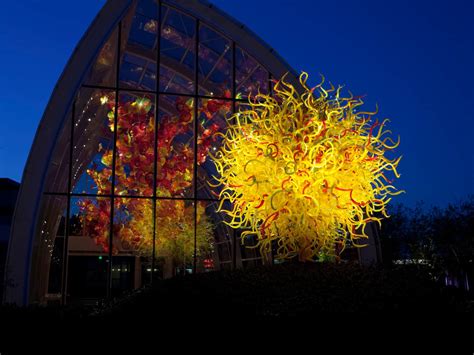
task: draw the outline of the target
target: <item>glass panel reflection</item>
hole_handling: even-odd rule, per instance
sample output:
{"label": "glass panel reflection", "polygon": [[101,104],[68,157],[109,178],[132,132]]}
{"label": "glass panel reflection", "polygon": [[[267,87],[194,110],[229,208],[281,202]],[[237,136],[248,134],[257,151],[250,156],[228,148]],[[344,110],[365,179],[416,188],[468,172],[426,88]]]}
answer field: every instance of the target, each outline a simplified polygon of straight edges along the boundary
{"label": "glass panel reflection", "polygon": [[145,49],[153,50],[156,46],[157,42],[158,22],[154,19],[138,14],[136,14],[133,19],[132,24],[129,35],[129,44],[143,47]]}
{"label": "glass panel reflection", "polygon": [[[74,237],[86,239],[88,240],[81,242],[89,244],[83,246],[91,247],[89,240],[96,246],[88,251],[108,253],[109,249],[110,217],[110,198],[92,197],[71,197],[70,229],[70,238]],[[71,253],[75,250],[74,240],[69,247]]]}
{"label": "glass panel reflection", "polygon": [[68,300],[71,302],[82,301],[86,299],[94,300],[106,297],[107,266],[108,262],[109,241],[110,229],[110,198],[80,197],[82,198],[71,198],[71,210],[69,220],[70,230],[68,254],[69,252],[68,273]]}
{"label": "glass panel reflection", "polygon": [[148,5],[142,5],[138,4],[136,11],[132,17],[132,13],[125,17],[122,24],[121,52],[119,74],[119,87],[123,88],[147,90],[155,90],[156,86],[156,71],[158,36],[158,29],[157,12],[148,12],[157,5],[151,3],[151,1],[147,1],[142,4],[150,2]]}
{"label": "glass panel reflection", "polygon": [[218,212],[219,202],[199,202],[198,207],[198,216],[197,221],[198,231],[206,231],[212,234],[212,238],[209,238],[209,245],[206,249],[200,250],[197,254],[197,272],[206,272],[216,270],[232,268],[232,230],[225,222],[225,214]]}
{"label": "glass panel reflection", "polygon": [[153,242],[153,202],[151,199],[137,198],[116,198],[114,201],[114,248],[113,252],[115,255],[123,253],[127,253],[135,255],[139,255],[148,256],[152,254]]}
{"label": "glass panel reflection", "polygon": [[205,95],[230,98],[232,90],[232,46],[230,41],[209,27],[202,25],[199,31],[199,76],[198,81],[200,94]]}
{"label": "glass panel reflection", "polygon": [[236,98],[240,98],[257,94],[258,93],[268,94],[269,90],[269,73],[254,59],[243,50],[237,46],[236,51],[236,92]]}
{"label": "glass panel reflection", "polygon": [[149,196],[153,196],[154,166],[154,142],[155,138],[154,119],[155,96],[146,94],[122,93],[119,96],[117,123],[116,159],[115,174],[115,194],[122,196],[129,196],[134,195]]}
{"label": "glass panel reflection", "polygon": [[69,171],[70,149],[72,114],[71,112],[66,115],[67,119],[57,139],[53,153],[49,165],[45,182],[44,190],[45,192],[66,193],[68,188]]}
{"label": "glass panel reflection", "polygon": [[191,98],[176,96],[164,96],[162,95],[159,102],[158,131],[157,183],[157,195],[167,197],[173,196],[186,197],[194,197],[194,118],[194,100]]}
{"label": "glass panel reflection", "polygon": [[[160,276],[166,278],[181,274],[191,273],[193,268],[195,247],[195,237],[194,230],[195,226],[194,213],[194,202],[182,200],[158,200],[156,212],[156,256],[160,269]],[[198,265],[201,265],[203,260],[212,255],[213,245],[213,227],[212,222],[206,214],[204,202],[198,202],[196,214],[197,219],[196,240],[196,248]]]}
{"label": "glass panel reflection", "polygon": [[61,300],[61,296],[63,269],[64,238],[66,225],[65,221],[67,213],[67,196],[43,196],[40,209],[35,242],[33,246],[31,265],[30,288],[31,297],[43,303],[59,303]]}
{"label": "glass panel reflection", "polygon": [[173,9],[163,6],[162,15],[162,23],[160,53],[161,57],[160,78],[160,91],[165,92],[194,94],[195,46],[195,20]]}
{"label": "glass panel reflection", "polygon": [[73,158],[72,173],[72,193],[99,194],[110,194],[111,190],[114,116],[113,112],[115,104],[115,95],[113,91],[82,88],[78,97],[76,107],[76,116],[74,120]]}
{"label": "glass panel reflection", "polygon": [[120,70],[120,87],[132,89],[155,90],[156,82],[156,63],[154,62],[128,52],[124,54]]}
{"label": "glass panel reflection", "polygon": [[110,87],[115,86],[116,78],[117,55],[118,35],[118,29],[116,29],[101,49],[84,83],[90,85],[105,86]]}
{"label": "glass panel reflection", "polygon": [[219,154],[219,150],[221,146],[224,133],[228,123],[227,120],[231,117],[233,104],[231,100],[213,99],[200,99],[199,103],[198,118],[198,125],[199,129],[198,136],[198,157],[197,198],[216,199],[220,190],[220,187],[213,187],[218,184],[214,177],[218,175],[212,158],[215,154]]}
{"label": "glass panel reflection", "polygon": [[158,16],[158,1],[156,0],[139,0],[137,4],[136,11],[137,13],[145,15],[151,18],[155,18],[155,20]]}
{"label": "glass panel reflection", "polygon": [[112,264],[112,288],[115,295],[122,293],[124,291],[141,287],[150,279],[147,271],[142,269],[142,264],[146,265],[150,265],[153,251],[153,201],[150,199],[138,198],[116,198],[114,201],[114,234],[113,241],[114,246]]}

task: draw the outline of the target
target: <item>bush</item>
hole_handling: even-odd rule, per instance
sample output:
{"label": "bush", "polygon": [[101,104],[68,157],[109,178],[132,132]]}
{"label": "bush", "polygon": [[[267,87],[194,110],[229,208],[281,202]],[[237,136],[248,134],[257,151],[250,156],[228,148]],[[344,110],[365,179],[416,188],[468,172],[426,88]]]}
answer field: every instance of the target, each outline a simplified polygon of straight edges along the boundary
{"label": "bush", "polygon": [[96,317],[113,318],[148,316],[153,312],[161,317],[216,316],[224,312],[235,317],[269,317],[310,315],[322,312],[414,311],[468,311],[470,306],[467,295],[462,291],[448,289],[432,280],[428,269],[407,265],[390,269],[364,268],[356,264],[347,263],[335,264],[331,263],[299,264],[290,263],[244,270],[226,271],[184,276],[158,282],[153,288],[142,290],[96,312]]}

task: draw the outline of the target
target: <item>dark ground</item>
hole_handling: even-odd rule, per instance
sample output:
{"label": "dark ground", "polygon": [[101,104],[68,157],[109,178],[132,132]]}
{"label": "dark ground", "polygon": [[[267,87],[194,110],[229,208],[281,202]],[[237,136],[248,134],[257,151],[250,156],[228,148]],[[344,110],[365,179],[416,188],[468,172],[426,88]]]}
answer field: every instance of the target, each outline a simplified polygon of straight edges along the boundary
{"label": "dark ground", "polygon": [[[0,307],[0,320],[3,325],[12,325],[4,333],[31,330],[37,335],[43,331],[54,338],[54,331],[48,331],[49,323],[57,331],[62,332],[78,328],[81,335],[79,339],[92,337],[96,340],[109,332],[114,335],[104,337],[114,342],[124,340],[121,334],[130,340],[134,340],[133,334],[157,330],[163,327],[173,329],[186,338],[197,332],[214,333],[224,331],[228,327],[241,329],[232,331],[233,336],[252,328],[260,322],[277,324],[281,322],[291,328],[307,324],[306,329],[314,329],[314,337],[322,329],[330,335],[344,338],[354,336],[365,338],[375,331],[385,333],[382,328],[399,330],[408,336],[427,333],[432,340],[446,340],[452,345],[472,346],[472,315],[474,303],[469,295],[457,289],[448,289],[432,280],[429,270],[408,266],[391,269],[362,268],[352,264],[294,264],[290,263],[244,270],[214,272],[180,277],[158,282],[155,286],[139,290],[116,299],[100,307],[88,308],[73,306],[62,308],[43,308],[39,307],[19,308],[8,306]],[[21,347],[22,343],[13,343]]]}
{"label": "dark ground", "polygon": [[95,312],[95,316],[107,319],[132,315],[149,315],[151,311],[164,316],[173,317],[177,314],[202,316],[219,315],[224,311],[237,317],[270,318],[313,315],[323,312],[365,312],[384,311],[388,312],[435,311],[472,311],[473,304],[466,293],[457,289],[448,289],[432,281],[428,270],[406,266],[388,270],[361,267],[350,264],[319,264],[286,264],[225,272],[216,272],[179,277],[161,282],[153,288],[141,290],[110,304]]}

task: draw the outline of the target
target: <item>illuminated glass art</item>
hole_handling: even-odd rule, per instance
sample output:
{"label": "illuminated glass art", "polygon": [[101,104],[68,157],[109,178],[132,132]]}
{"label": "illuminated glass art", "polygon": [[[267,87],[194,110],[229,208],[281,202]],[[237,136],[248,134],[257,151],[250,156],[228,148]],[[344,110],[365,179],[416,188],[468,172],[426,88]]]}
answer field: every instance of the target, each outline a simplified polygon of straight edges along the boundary
{"label": "illuminated glass art", "polygon": [[388,120],[372,120],[376,112],[357,111],[364,102],[358,97],[343,97],[341,88],[323,88],[323,82],[311,89],[306,85],[308,75],[304,73],[300,76],[301,92],[283,79],[275,83],[272,96],[260,93],[249,100],[249,107],[231,116],[228,130],[222,136],[224,145],[214,159],[218,173],[216,177],[220,187],[220,210],[228,213],[230,226],[243,229],[242,238],[258,237],[258,246],[267,254],[276,246],[276,258],[292,258],[297,256],[302,261],[316,260],[324,256],[337,256],[347,245],[364,246],[359,240],[368,238],[365,228],[369,222],[381,223],[382,217],[387,217],[386,206],[392,196],[401,193],[393,185],[386,172],[398,177],[397,167],[401,158],[390,159],[386,154],[399,145],[388,136],[391,132],[385,128]]}
{"label": "illuminated glass art", "polygon": [[[114,98],[101,93],[100,104],[107,107],[109,124],[107,129],[111,132],[117,131],[115,158],[113,147],[105,148],[100,143],[97,149],[100,159],[100,165],[94,164],[87,172],[98,195],[111,194],[112,167],[115,160],[115,195],[124,197],[114,199],[114,216],[113,234],[118,237],[113,240],[113,253],[117,254],[118,250],[132,250],[136,255],[150,256],[155,246],[155,256],[172,256],[176,264],[182,264],[185,259],[192,260],[194,253],[194,202],[177,199],[165,199],[175,196],[185,196],[188,190],[192,190],[194,157],[193,147],[194,107],[193,99],[177,97],[174,103],[177,115],[163,115],[158,121],[158,132],[156,132],[158,158],[156,164],[157,174],[156,185],[157,195],[165,198],[156,202],[156,229],[155,244],[153,240],[153,205],[148,198],[133,198],[133,196],[153,196],[155,161],[154,143],[155,137],[155,116],[151,99],[143,97],[120,96],[118,104]],[[86,234],[93,238],[104,252],[109,252],[110,244],[110,199],[99,199],[85,198],[77,202],[81,220],[86,229]],[[226,111],[231,103],[215,99],[207,99],[203,101],[197,113],[208,119],[198,123],[198,138],[197,165],[204,164],[214,141],[216,131],[220,129],[219,125],[212,122],[213,114],[220,110]],[[196,216],[196,252],[200,255],[208,255],[212,252],[213,226],[205,211],[205,202],[198,201]],[[113,124],[117,115],[117,124]],[[115,116],[116,104],[118,109]]]}

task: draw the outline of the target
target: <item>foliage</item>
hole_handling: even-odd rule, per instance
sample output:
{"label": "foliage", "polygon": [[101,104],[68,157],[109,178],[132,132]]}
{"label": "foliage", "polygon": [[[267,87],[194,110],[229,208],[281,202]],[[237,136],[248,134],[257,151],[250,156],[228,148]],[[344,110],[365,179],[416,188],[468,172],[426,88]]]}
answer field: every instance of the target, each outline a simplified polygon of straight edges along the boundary
{"label": "foliage", "polygon": [[469,196],[465,200],[449,205],[444,208],[434,207],[430,209],[426,209],[421,205],[411,208],[401,205],[393,206],[390,212],[391,216],[390,220],[385,223],[381,230],[381,239],[385,252],[385,260],[422,260],[430,265],[437,271],[441,273],[447,270],[456,271],[472,269],[472,261],[474,253],[474,196]]}

